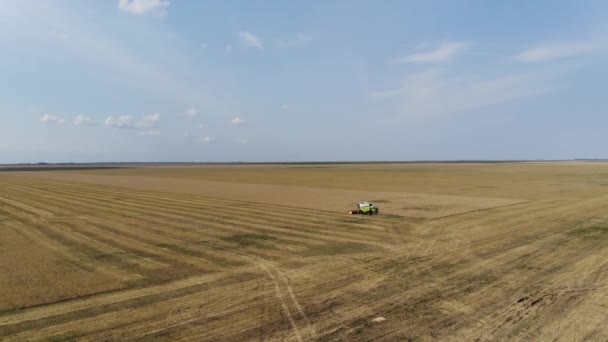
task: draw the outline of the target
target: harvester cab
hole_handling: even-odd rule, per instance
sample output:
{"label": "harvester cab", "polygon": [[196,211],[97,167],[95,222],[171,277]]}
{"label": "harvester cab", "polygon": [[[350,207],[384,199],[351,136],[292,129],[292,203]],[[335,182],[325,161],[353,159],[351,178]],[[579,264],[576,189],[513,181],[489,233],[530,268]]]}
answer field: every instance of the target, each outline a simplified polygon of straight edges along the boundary
{"label": "harvester cab", "polygon": [[370,215],[379,214],[379,208],[373,204],[368,202],[360,202],[362,203],[357,203],[357,210],[350,211],[349,214],[361,214]]}

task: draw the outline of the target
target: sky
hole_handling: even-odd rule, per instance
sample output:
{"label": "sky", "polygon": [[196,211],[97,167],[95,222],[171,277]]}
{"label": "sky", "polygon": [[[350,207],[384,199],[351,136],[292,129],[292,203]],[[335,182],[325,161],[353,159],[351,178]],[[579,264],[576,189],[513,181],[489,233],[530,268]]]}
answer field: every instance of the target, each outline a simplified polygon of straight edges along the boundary
{"label": "sky", "polygon": [[0,0],[0,163],[49,162],[199,162],[512,159],[608,158],[608,19],[608,1],[472,1],[198,1],[176,0]]}

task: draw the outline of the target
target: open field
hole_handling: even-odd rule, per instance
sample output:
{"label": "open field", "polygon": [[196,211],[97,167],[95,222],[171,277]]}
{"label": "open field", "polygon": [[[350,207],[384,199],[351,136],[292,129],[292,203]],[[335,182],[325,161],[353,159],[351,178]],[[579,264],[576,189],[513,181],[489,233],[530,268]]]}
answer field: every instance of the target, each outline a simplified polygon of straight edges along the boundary
{"label": "open field", "polygon": [[[608,340],[608,163],[514,163],[510,164],[443,164],[272,166],[201,166],[0,173],[0,340],[188,340],[204,341],[275,340],[279,341],[456,340]],[[370,217],[344,214],[358,200],[377,200],[383,215]]]}

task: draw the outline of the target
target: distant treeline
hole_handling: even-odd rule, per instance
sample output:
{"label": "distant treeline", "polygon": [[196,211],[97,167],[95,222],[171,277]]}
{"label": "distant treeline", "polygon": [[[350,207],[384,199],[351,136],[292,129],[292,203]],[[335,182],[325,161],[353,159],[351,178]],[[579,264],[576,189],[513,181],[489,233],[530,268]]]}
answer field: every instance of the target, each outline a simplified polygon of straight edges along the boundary
{"label": "distant treeline", "polygon": [[190,165],[194,166],[201,165],[292,165],[339,165],[362,164],[420,164],[443,163],[517,163],[540,162],[569,162],[573,161],[600,162],[608,161],[607,159],[579,159],[557,160],[525,160],[423,160],[399,161],[318,161],[286,162],[180,162],[110,162],[88,163],[62,163],[12,164],[0,165],[0,171],[44,171],[67,170],[90,170],[130,168],[148,166],[160,166],[173,165],[177,166],[186,165]]}
{"label": "distant treeline", "polygon": [[117,169],[130,168],[128,167],[107,166],[83,165],[73,164],[69,165],[49,164],[43,165],[29,164],[31,165],[0,166],[0,172],[19,171],[52,171],[75,170],[94,170],[113,169]]}

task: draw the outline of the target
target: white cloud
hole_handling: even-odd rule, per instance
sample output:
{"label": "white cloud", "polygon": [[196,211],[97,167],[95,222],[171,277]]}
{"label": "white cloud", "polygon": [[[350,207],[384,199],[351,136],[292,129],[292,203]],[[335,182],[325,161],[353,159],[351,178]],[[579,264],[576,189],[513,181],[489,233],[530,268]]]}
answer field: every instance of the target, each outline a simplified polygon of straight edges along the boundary
{"label": "white cloud", "polygon": [[597,51],[602,47],[599,44],[591,42],[573,42],[575,43],[547,44],[543,44],[533,48],[523,51],[515,56],[515,59],[522,62],[542,62],[585,55]]}
{"label": "white cloud", "polygon": [[155,114],[145,115],[140,121],[135,121],[133,117],[128,115],[121,116],[115,117],[108,117],[105,121],[105,125],[112,127],[119,128],[145,128],[156,127],[160,119],[160,114],[154,113]]}
{"label": "white cloud", "polygon": [[399,116],[410,118],[440,116],[449,114],[474,110],[488,106],[510,102],[518,99],[546,93],[554,89],[548,77],[541,74],[520,74],[497,77],[477,77],[473,76],[459,77],[446,77],[436,70],[432,70],[408,75],[402,87],[372,94],[372,98],[384,102],[393,101]]}
{"label": "white cloud", "polygon": [[118,8],[123,11],[128,12],[132,14],[139,15],[147,14],[151,13],[159,15],[165,15],[170,3],[169,1],[157,0],[118,0]]}
{"label": "white cloud", "polygon": [[120,116],[115,118],[113,117],[108,117],[105,121],[105,125],[112,127],[119,128],[134,128],[133,120],[133,116],[124,115],[126,116]]}
{"label": "white cloud", "polygon": [[198,115],[198,110],[195,108],[193,107],[188,109],[184,112],[184,116],[192,118]]}
{"label": "white cloud", "polygon": [[209,136],[206,136],[200,139],[200,141],[204,143],[211,143],[215,140],[213,138]]}
{"label": "white cloud", "polygon": [[260,49],[263,49],[263,43],[261,39],[253,34],[249,32],[245,31],[240,31],[239,34],[240,39],[247,45],[253,47]]}
{"label": "white cloud", "polygon": [[244,120],[239,117],[236,117],[232,119],[231,122],[234,125],[242,125],[246,123]]}
{"label": "white cloud", "polygon": [[205,128],[205,125],[201,124],[200,125],[199,123],[198,128],[201,129]]}
{"label": "white cloud", "polygon": [[74,118],[73,123],[75,126],[88,125],[92,125],[93,123],[92,119],[88,117],[86,117],[82,115],[79,115]]}
{"label": "white cloud", "polygon": [[459,42],[444,42],[439,45],[436,49],[429,51],[412,54],[395,60],[395,63],[399,64],[406,63],[435,63],[446,62],[452,59],[463,52],[470,44]]}
{"label": "white cloud", "polygon": [[249,142],[248,139],[238,138],[237,139],[233,139],[233,143],[234,142],[242,144],[247,144]]}
{"label": "white cloud", "polygon": [[44,124],[52,124],[61,125],[65,123],[65,120],[49,114],[47,113],[40,118],[40,122]]}
{"label": "white cloud", "polygon": [[160,132],[158,131],[146,131],[142,132],[137,132],[136,135],[139,136],[159,136],[160,134]]}
{"label": "white cloud", "polygon": [[313,37],[308,35],[302,34],[298,34],[295,38],[287,40],[278,40],[278,45],[282,46],[283,47],[293,47],[298,46],[305,45],[313,41],[314,39]]}
{"label": "white cloud", "polygon": [[138,123],[137,121],[136,127],[140,128],[147,127],[154,127],[157,125],[160,120],[160,114],[158,113],[153,113],[155,114],[145,115]]}

